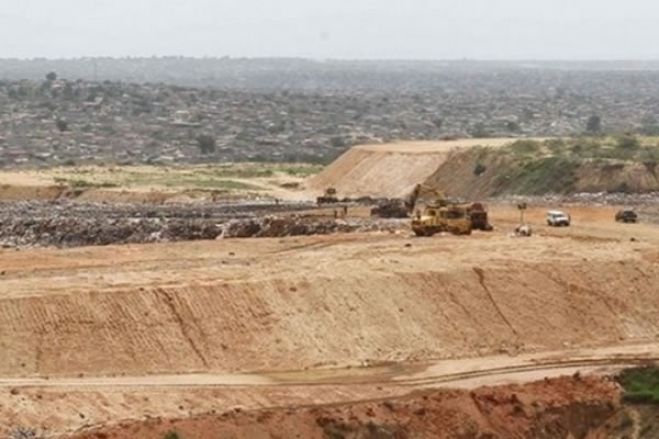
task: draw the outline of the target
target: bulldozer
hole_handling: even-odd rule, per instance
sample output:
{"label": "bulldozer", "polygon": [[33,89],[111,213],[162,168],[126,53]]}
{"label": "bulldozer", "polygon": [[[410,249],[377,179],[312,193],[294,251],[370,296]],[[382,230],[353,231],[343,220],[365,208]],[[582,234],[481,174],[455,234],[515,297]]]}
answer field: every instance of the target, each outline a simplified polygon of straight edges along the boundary
{"label": "bulldozer", "polygon": [[318,205],[325,204],[334,204],[339,202],[339,200],[337,196],[337,191],[334,187],[330,187],[325,190],[324,195],[317,197],[317,203]]}
{"label": "bulldozer", "polygon": [[457,204],[448,203],[446,205],[432,204],[427,205],[422,212],[418,210],[412,221],[412,229],[417,236],[432,236],[437,233],[444,232],[448,232],[457,235],[469,235],[472,231],[472,224],[466,208]]}
{"label": "bulldozer", "polygon": [[487,210],[482,203],[462,203],[451,201],[441,191],[425,185],[417,184],[405,203],[409,211],[413,213],[419,199],[427,199],[428,195],[433,197],[430,201],[425,203],[423,211],[417,210],[412,219],[412,229],[419,236],[431,236],[439,232],[448,232],[459,235],[470,234],[472,230],[490,231],[494,229],[489,222]]}

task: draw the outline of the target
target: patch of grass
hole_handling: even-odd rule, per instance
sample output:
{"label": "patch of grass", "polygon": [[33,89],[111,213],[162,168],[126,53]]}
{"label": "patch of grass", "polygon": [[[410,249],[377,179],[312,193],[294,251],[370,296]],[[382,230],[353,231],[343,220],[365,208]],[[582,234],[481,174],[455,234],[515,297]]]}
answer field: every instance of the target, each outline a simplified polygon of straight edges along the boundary
{"label": "patch of grass", "polygon": [[215,177],[248,179],[257,178],[265,178],[272,177],[275,172],[271,167],[258,167],[256,166],[240,167],[241,168],[229,166],[227,167],[221,167],[204,169],[200,169],[200,174],[208,174]]}
{"label": "patch of grass", "polygon": [[163,439],[182,439],[180,435],[176,432],[173,431],[166,433]]}
{"label": "patch of grass", "polygon": [[279,173],[280,172],[291,176],[302,177],[306,177],[317,174],[323,170],[325,166],[319,165],[289,165],[287,166],[282,166],[277,169]]}
{"label": "patch of grass", "polygon": [[515,155],[520,156],[533,156],[539,153],[542,147],[542,143],[534,140],[518,140],[508,146],[509,150]]}
{"label": "patch of grass", "polygon": [[499,153],[513,158],[525,160],[536,159],[543,156],[550,156],[575,159],[590,160],[612,160],[642,162],[647,161],[659,161],[659,142],[656,138],[648,137],[638,137],[625,134],[611,137],[589,137],[585,136],[572,138],[550,139],[545,141],[519,140],[503,148],[499,149]]}
{"label": "patch of grass", "polygon": [[218,177],[247,179],[256,178],[268,178],[273,177],[277,174],[283,174],[300,177],[306,177],[320,172],[324,167],[320,165],[306,164],[293,164],[287,165],[271,164],[261,163],[263,164],[252,163],[248,164],[239,164],[198,170],[202,173],[208,173]]}
{"label": "patch of grass", "polygon": [[107,182],[94,182],[82,179],[72,179],[61,177],[55,177],[54,180],[56,183],[80,189],[103,188],[114,188],[119,186],[115,183]]}
{"label": "patch of grass", "polygon": [[68,170],[60,170],[55,174],[54,179],[57,183],[79,189],[120,187],[125,188],[155,188],[159,187],[187,189],[241,191],[255,191],[264,190],[258,180],[274,179],[283,176],[304,178],[322,171],[322,166],[302,163],[230,163],[226,164],[199,166],[181,166],[125,167],[117,166],[109,168],[87,167]]}
{"label": "patch of grass", "polygon": [[243,182],[232,180],[198,180],[191,183],[191,185],[197,188],[212,189],[235,190],[258,191],[263,189],[258,186]]}
{"label": "patch of grass", "polygon": [[624,370],[618,375],[617,380],[624,389],[623,400],[629,403],[642,404],[648,404],[659,405],[659,367],[644,367],[640,368],[633,368]]}
{"label": "patch of grass", "polygon": [[561,157],[549,156],[525,161],[524,163],[512,163],[507,172],[502,172],[499,178],[494,182],[498,193],[506,193],[512,190],[516,193],[530,195],[539,195],[550,192],[560,194],[572,192],[577,181],[577,171],[580,164],[576,161]]}
{"label": "patch of grass", "polygon": [[[643,138],[625,134],[611,137],[594,137],[584,136],[572,138],[552,139],[543,141],[519,140],[502,148],[484,151],[474,148],[474,164],[480,164],[497,170],[498,177],[493,181],[494,193],[498,195],[513,193],[531,195],[538,195],[549,193],[566,194],[576,189],[580,167],[598,166],[602,172],[621,171],[628,164],[636,163],[645,165],[649,172],[655,172],[659,157],[659,149],[656,138]],[[623,192],[631,189],[622,185],[615,190]]]}

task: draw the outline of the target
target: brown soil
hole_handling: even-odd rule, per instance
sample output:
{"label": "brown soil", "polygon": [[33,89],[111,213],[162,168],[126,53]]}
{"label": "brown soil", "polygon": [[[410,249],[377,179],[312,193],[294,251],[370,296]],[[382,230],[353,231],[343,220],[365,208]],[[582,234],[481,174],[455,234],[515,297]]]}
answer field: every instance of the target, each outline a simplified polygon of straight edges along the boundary
{"label": "brown soil", "polygon": [[[298,414],[300,407],[402,397],[412,390],[440,385],[459,386],[461,380],[473,379],[469,386],[527,380],[582,370],[594,372],[608,362],[579,362],[574,360],[596,358],[624,363],[638,357],[621,355],[637,345],[642,359],[658,358],[659,306],[655,300],[659,269],[659,228],[644,224],[624,225],[612,222],[613,208],[569,208],[575,226],[563,230],[540,226],[545,207],[529,209],[526,217],[537,226],[533,238],[519,239],[508,236],[519,213],[511,206],[490,206],[496,231],[464,237],[413,238],[404,234],[365,234],[48,250],[0,251],[0,347],[0,431],[21,425],[45,426],[51,432],[66,432],[80,428],[148,418],[188,418],[210,412],[223,413],[239,405],[248,411],[283,406]],[[533,370],[532,365],[563,361],[570,370]],[[491,370],[496,379],[483,381],[482,369]],[[251,419],[237,417],[231,425]],[[354,410],[367,410],[359,403]]]}
{"label": "brown soil", "polygon": [[400,398],[327,406],[272,409],[246,412],[236,410],[219,414],[210,414],[184,419],[169,419],[155,418],[145,422],[125,423],[114,428],[95,430],[75,436],[74,439],[120,439],[127,438],[160,439],[170,432],[176,432],[182,438],[301,438],[465,438],[535,438],[592,438],[618,410],[619,392],[615,385],[604,379],[590,377],[553,379],[531,384],[481,388],[473,391],[427,391]]}
{"label": "brown soil", "polygon": [[0,359],[0,371],[4,376],[168,373],[192,371],[231,372],[261,370],[297,370],[310,367],[358,365],[370,362],[404,361],[475,356],[511,351],[518,352],[651,339],[659,333],[659,314],[654,297],[659,276],[654,246],[646,242],[619,242],[612,238],[565,239],[567,235],[547,236],[521,242],[499,233],[463,238],[414,239],[370,235],[306,237],[296,239],[190,243],[66,250],[0,251],[3,281],[0,285],[0,340],[7,354]]}
{"label": "brown soil", "polygon": [[321,194],[328,187],[336,188],[340,197],[365,196],[399,198],[408,195],[416,185],[431,176],[453,151],[478,145],[501,146],[510,143],[511,139],[465,139],[461,140],[437,142],[404,142],[392,144],[355,146],[340,157],[322,172],[306,183],[308,191]]}

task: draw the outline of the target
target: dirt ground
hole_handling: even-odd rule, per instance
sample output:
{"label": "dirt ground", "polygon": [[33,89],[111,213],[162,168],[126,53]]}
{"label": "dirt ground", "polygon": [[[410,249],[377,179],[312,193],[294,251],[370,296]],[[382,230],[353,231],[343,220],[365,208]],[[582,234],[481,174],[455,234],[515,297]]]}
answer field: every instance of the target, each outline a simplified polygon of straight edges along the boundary
{"label": "dirt ground", "polygon": [[231,163],[215,165],[161,166],[96,166],[68,167],[0,172],[0,201],[49,200],[65,198],[88,202],[139,203],[194,203],[223,200],[284,199],[290,201],[298,201],[314,197],[299,188],[307,177],[320,171],[321,167],[317,165],[297,164]]}
{"label": "dirt ground", "polygon": [[163,244],[0,251],[0,344],[5,354],[0,359],[0,429],[30,426],[58,434],[149,418],[182,419],[238,409],[250,411],[279,407],[301,407],[389,398],[398,400],[413,391],[433,387],[464,387],[533,381],[548,376],[610,372],[622,366],[659,359],[659,322],[655,288],[659,278],[659,228],[648,224],[624,225],[613,222],[614,207],[564,207],[573,216],[573,227],[556,229],[543,225],[544,212],[551,206],[533,206],[525,214],[536,230],[532,238],[513,238],[510,233],[520,217],[514,205],[490,205],[495,232],[462,237],[414,238],[409,232],[190,242]]}
{"label": "dirt ground", "polygon": [[125,423],[114,428],[80,434],[76,439],[129,438],[160,439],[173,432],[185,438],[319,438],[484,438],[510,438],[517,437],[542,438],[589,437],[594,438],[597,431],[604,433],[608,432],[603,426],[618,410],[618,389],[609,381],[592,377],[579,379],[566,377],[531,384],[479,389],[471,392],[461,391],[423,391],[404,397],[318,407],[297,407],[289,409],[267,409],[255,411],[234,411],[212,414],[177,420],[154,419],[140,424]]}
{"label": "dirt ground", "polygon": [[[350,438],[462,437],[466,438],[605,437],[629,421],[619,403],[619,390],[606,376],[628,366],[659,361],[659,303],[656,298],[659,275],[659,227],[642,215],[640,224],[618,224],[612,219],[619,206],[552,204],[539,198],[523,213],[535,232],[530,239],[512,235],[521,215],[513,202],[497,202],[489,206],[494,232],[475,232],[470,236],[415,237],[406,226],[376,232],[279,238],[241,239],[68,248],[0,248],[0,435],[22,426],[46,432],[48,437],[105,438],[161,438],[171,430],[185,438],[345,437]],[[232,196],[226,185],[264,197],[287,199],[313,198],[329,183],[321,179],[343,175],[356,195],[369,186],[389,191],[420,180],[452,148],[466,145],[407,144],[352,149],[343,170],[340,160],[314,179],[317,189],[299,189],[302,177],[280,168],[263,178],[260,168],[210,169],[202,177],[189,170],[129,170],[52,174],[0,175],[0,200],[42,199],[47,219],[50,200],[67,197],[60,210],[96,209],[94,202],[202,203]],[[543,220],[547,209],[568,210],[574,223],[570,228],[549,228]],[[86,178],[91,186],[71,199],[56,180]],[[370,207],[350,205],[343,221],[368,218]],[[102,188],[118,172],[134,186]],[[333,217],[335,207],[299,212],[310,217]],[[151,184],[169,176],[182,184],[173,188]],[[156,218],[173,209],[192,210],[179,206],[154,208]],[[119,205],[109,204],[101,217]]]}

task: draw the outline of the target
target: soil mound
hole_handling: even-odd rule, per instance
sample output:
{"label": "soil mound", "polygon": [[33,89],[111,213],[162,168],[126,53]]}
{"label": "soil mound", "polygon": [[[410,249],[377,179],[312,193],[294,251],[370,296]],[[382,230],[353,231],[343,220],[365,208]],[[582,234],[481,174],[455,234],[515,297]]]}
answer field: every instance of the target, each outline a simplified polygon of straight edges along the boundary
{"label": "soil mound", "polygon": [[425,181],[447,158],[451,151],[478,145],[499,146],[510,143],[511,139],[464,139],[464,140],[429,142],[407,142],[378,145],[363,145],[354,147],[340,157],[321,173],[307,181],[307,189],[319,194],[329,187],[335,187],[341,197],[355,197],[364,196],[394,198],[400,198],[409,194],[415,185]]}

